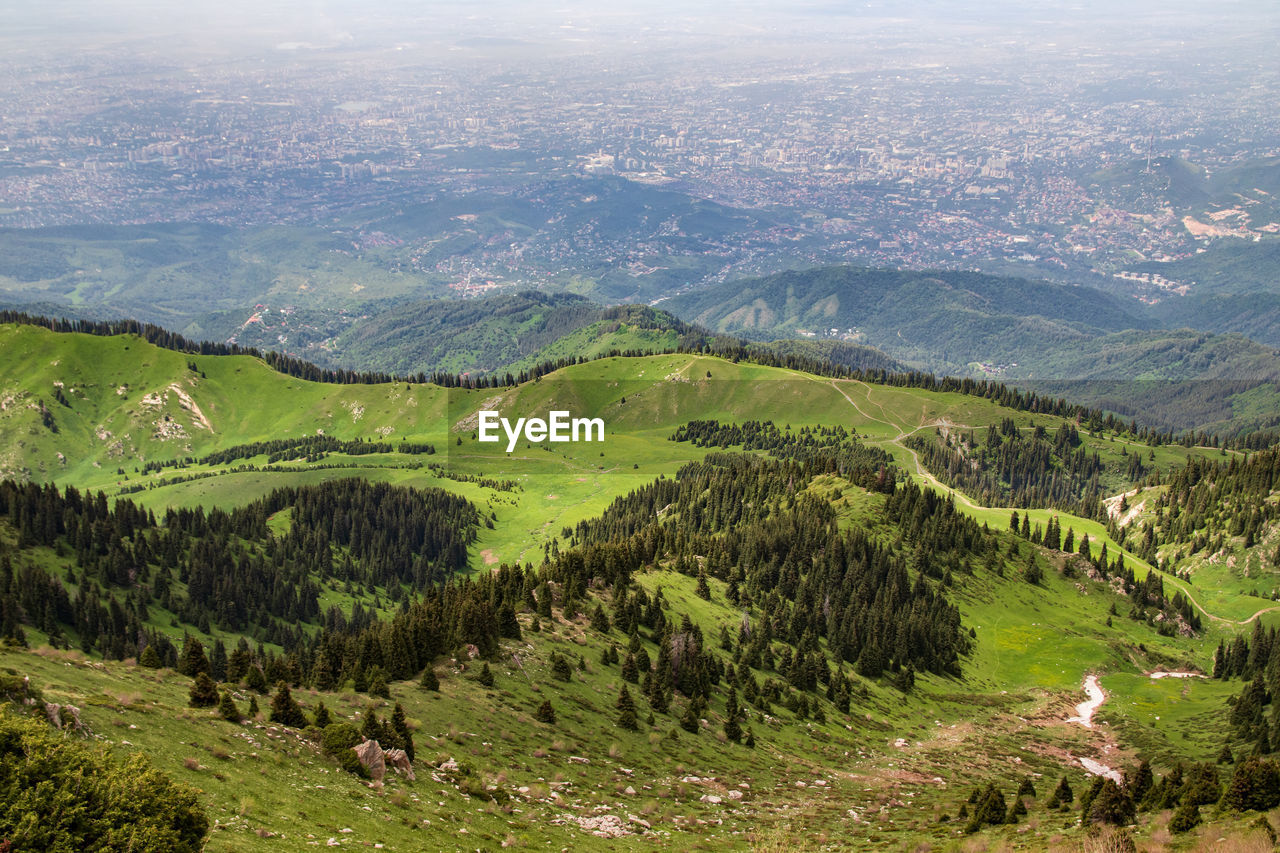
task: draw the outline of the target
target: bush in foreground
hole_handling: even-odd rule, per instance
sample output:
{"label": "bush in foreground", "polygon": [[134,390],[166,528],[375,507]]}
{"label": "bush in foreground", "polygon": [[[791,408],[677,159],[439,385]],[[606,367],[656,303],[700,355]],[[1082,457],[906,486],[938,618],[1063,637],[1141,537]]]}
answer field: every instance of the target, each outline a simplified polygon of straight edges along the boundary
{"label": "bush in foreground", "polygon": [[18,717],[0,706],[0,837],[11,841],[15,849],[56,851],[113,850],[152,851],[200,851],[210,825],[194,790],[171,780],[139,754],[119,762],[105,752],[69,739],[36,720]]}

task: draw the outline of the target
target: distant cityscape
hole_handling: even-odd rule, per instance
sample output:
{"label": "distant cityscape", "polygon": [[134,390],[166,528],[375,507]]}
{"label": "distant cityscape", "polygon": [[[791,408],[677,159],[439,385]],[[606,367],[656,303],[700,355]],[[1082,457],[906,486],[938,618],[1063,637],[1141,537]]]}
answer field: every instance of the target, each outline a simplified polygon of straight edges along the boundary
{"label": "distant cityscape", "polygon": [[[0,226],[26,228],[69,224],[195,221],[241,226],[277,223],[350,227],[357,251],[400,245],[401,239],[360,226],[362,210],[481,192],[536,198],[556,178],[608,175],[770,215],[721,246],[704,242],[696,251],[724,257],[709,279],[756,271],[783,255],[789,264],[852,261],[885,266],[1003,268],[1052,276],[1094,276],[1137,289],[1148,302],[1186,285],[1133,266],[1187,257],[1214,239],[1258,240],[1280,233],[1280,216],[1269,192],[1245,186],[1204,199],[1181,191],[1178,172],[1201,167],[1211,176],[1245,163],[1280,157],[1280,119],[1271,97],[1280,85],[1280,67],[1245,76],[1229,56],[1121,56],[1063,49],[1051,62],[957,67],[906,60],[898,67],[761,57],[717,65],[684,57],[619,58],[611,67],[542,58],[525,62],[385,62],[385,57],[285,44],[259,64],[179,64],[88,54],[60,68],[9,66],[0,93]],[[406,256],[478,293],[504,286],[523,264],[552,268],[566,255],[592,252],[635,274],[644,274],[655,253],[645,242],[594,235],[589,225],[559,236],[552,216],[543,239],[523,245],[515,234],[494,233],[455,258],[429,251],[448,235],[435,234]],[[680,238],[683,224],[675,220],[655,226],[656,236]],[[450,223],[465,230],[465,208]]]}

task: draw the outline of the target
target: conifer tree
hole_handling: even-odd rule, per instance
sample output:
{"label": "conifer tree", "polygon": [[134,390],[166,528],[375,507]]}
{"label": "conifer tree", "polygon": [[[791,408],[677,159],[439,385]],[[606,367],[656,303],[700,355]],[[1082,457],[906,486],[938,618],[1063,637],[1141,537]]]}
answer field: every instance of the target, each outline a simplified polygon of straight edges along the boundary
{"label": "conifer tree", "polygon": [[383,698],[390,699],[391,697],[385,674],[380,668],[376,668],[373,673],[369,684],[368,691],[369,695]]}
{"label": "conifer tree", "polygon": [[628,689],[624,684],[621,688],[616,703],[616,707],[619,713],[617,721],[618,727],[632,731],[638,730],[638,724],[634,702]]}
{"label": "conifer tree", "polygon": [[401,747],[406,753],[411,763],[415,757],[415,747],[411,731],[408,726],[405,710],[400,703],[396,701],[391,718],[391,726],[401,743]]}
{"label": "conifer tree", "polygon": [[221,682],[226,681],[227,675],[228,659],[225,645],[219,637],[214,643],[209,658],[210,675],[216,681]]}
{"label": "conifer tree", "polygon": [[1168,825],[1170,831],[1179,834],[1187,833],[1201,822],[1201,817],[1198,806],[1193,800],[1187,799],[1182,802],[1175,811]]}
{"label": "conifer tree", "polygon": [[440,682],[433,667],[429,666],[424,671],[421,679],[420,686],[427,691],[439,692],[440,688]]}
{"label": "conifer tree", "polygon": [[549,700],[544,700],[539,706],[535,714],[535,718],[540,722],[552,725],[556,724],[556,715],[553,706]]}
{"label": "conifer tree", "polygon": [[364,740],[378,741],[380,746],[390,748],[390,743],[382,743],[385,739],[383,726],[372,707],[370,707],[362,717],[360,733]]}
{"label": "conifer tree", "polygon": [[306,728],[308,721],[300,705],[293,699],[288,683],[281,681],[278,686],[277,691],[272,700],[271,711],[269,718],[271,722],[294,728]]}
{"label": "conifer tree", "polygon": [[218,712],[220,717],[224,720],[234,723],[238,723],[242,722],[242,716],[234,700],[229,691],[223,690],[220,698]]}
{"label": "conifer tree", "polygon": [[685,710],[679,722],[680,727],[691,733],[697,733],[699,729],[699,717],[695,702],[691,700],[686,706]]}
{"label": "conifer tree", "polygon": [[736,689],[730,686],[726,700],[726,707],[724,729],[724,733],[729,740],[736,743],[742,738],[742,730],[738,721],[741,711],[738,701]]}
{"label": "conifer tree", "polygon": [[207,672],[198,672],[189,692],[189,706],[198,708],[211,707],[218,704],[219,698],[217,687]]}
{"label": "conifer tree", "polygon": [[200,641],[187,634],[184,639],[184,645],[178,661],[178,670],[181,674],[194,678],[200,673],[209,674],[210,668],[203,646]]}
{"label": "conifer tree", "polygon": [[245,685],[250,689],[261,694],[265,694],[268,690],[268,682],[262,669],[255,664],[250,664],[245,674],[244,681]]}
{"label": "conifer tree", "polygon": [[514,608],[508,603],[504,603],[498,610],[498,631],[500,636],[518,640],[522,638],[522,632]]}
{"label": "conifer tree", "polygon": [[1034,585],[1039,585],[1043,579],[1043,571],[1040,567],[1035,557],[1035,553],[1031,551],[1024,574],[1024,576],[1027,582]]}
{"label": "conifer tree", "polygon": [[1143,758],[1130,779],[1126,774],[1125,785],[1126,791],[1135,803],[1141,802],[1154,783],[1153,775],[1149,761]]}

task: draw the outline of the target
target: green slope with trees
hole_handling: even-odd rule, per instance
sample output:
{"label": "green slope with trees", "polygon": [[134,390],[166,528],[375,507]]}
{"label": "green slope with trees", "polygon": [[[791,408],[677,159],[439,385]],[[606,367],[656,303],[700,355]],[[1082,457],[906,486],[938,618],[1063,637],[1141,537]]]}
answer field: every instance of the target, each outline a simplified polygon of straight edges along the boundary
{"label": "green slope with trees", "polygon": [[[674,314],[723,332],[761,338],[792,337],[801,333],[854,338],[914,367],[946,374],[992,377],[1021,384],[1176,430],[1206,430],[1229,435],[1274,427],[1280,359],[1272,348],[1236,334],[1162,330],[1166,323],[1202,326],[1192,312],[1170,313],[1179,296],[1150,307],[1090,288],[948,271],[910,272],[839,267],[791,272],[688,294],[664,303]],[[1266,328],[1266,301],[1248,300],[1264,314],[1244,332]]]}
{"label": "green slope with trees", "polygon": [[[1061,777],[1086,798],[1085,823],[1124,819],[1147,799],[1131,787],[1097,790],[1073,756],[1091,756],[1131,771],[1146,757],[1174,800],[1183,798],[1178,764],[1211,762],[1226,748],[1244,758],[1257,731],[1225,733],[1216,720],[1237,684],[1145,678],[1154,669],[1212,668],[1213,648],[1253,622],[1275,624],[1270,602],[1197,578],[1120,515],[1097,521],[1051,507],[1098,490],[1160,490],[1191,458],[1230,464],[1238,453],[1180,445],[1096,413],[983,385],[821,374],[689,352],[576,362],[514,387],[308,382],[247,356],[174,352],[133,337],[71,334],[25,325],[4,327],[0,350],[9,365],[0,430],[13,472],[56,486],[6,485],[0,521],[0,657],[124,749],[141,748],[175,781],[195,786],[215,826],[206,849],[299,849],[330,838],[405,847],[455,845],[463,828],[478,847],[554,841],[585,848],[666,843],[800,847],[823,835],[856,844],[960,844],[968,832],[1049,849],[1062,841],[1061,797],[1045,799]],[[1009,468],[1039,480],[1084,453],[1064,495],[1027,493],[1016,533],[1008,530],[1015,488],[974,498],[940,485],[910,437],[991,433],[1018,447]],[[479,443],[474,415],[483,407],[528,417],[559,407],[607,421],[604,444]],[[367,787],[349,749],[365,736],[415,751],[416,782],[389,770],[381,786]],[[1085,673],[1102,673],[1108,732],[1066,722]],[[1231,797],[1197,812],[1221,836],[1247,835],[1252,800]],[[1140,840],[1162,833],[1160,801],[1137,813]],[[1269,516],[1253,525],[1254,549],[1275,535]],[[1237,771],[1222,764],[1217,789],[1231,791]],[[1002,821],[981,802],[1007,797]]]}

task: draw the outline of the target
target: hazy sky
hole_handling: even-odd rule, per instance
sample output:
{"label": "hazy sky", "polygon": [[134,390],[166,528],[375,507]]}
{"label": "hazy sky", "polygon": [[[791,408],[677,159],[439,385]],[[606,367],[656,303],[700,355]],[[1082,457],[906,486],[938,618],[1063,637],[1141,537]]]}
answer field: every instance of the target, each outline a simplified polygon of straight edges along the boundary
{"label": "hazy sky", "polygon": [[621,0],[588,2],[553,0],[288,0],[281,2],[242,0],[0,0],[0,40],[23,53],[73,45],[88,49],[129,49],[142,43],[149,51],[178,53],[193,49],[251,53],[285,44],[366,49],[389,48],[400,42],[445,42],[470,39],[520,40],[551,50],[611,43],[644,45],[649,40],[712,40],[798,41],[863,36],[885,29],[917,32],[923,41],[953,35],[1065,38],[1118,45],[1154,35],[1206,43],[1231,37],[1273,43],[1280,38],[1280,2],[1269,0],[1083,0],[1067,3],[1026,0],[808,0],[802,3],[767,0]]}

